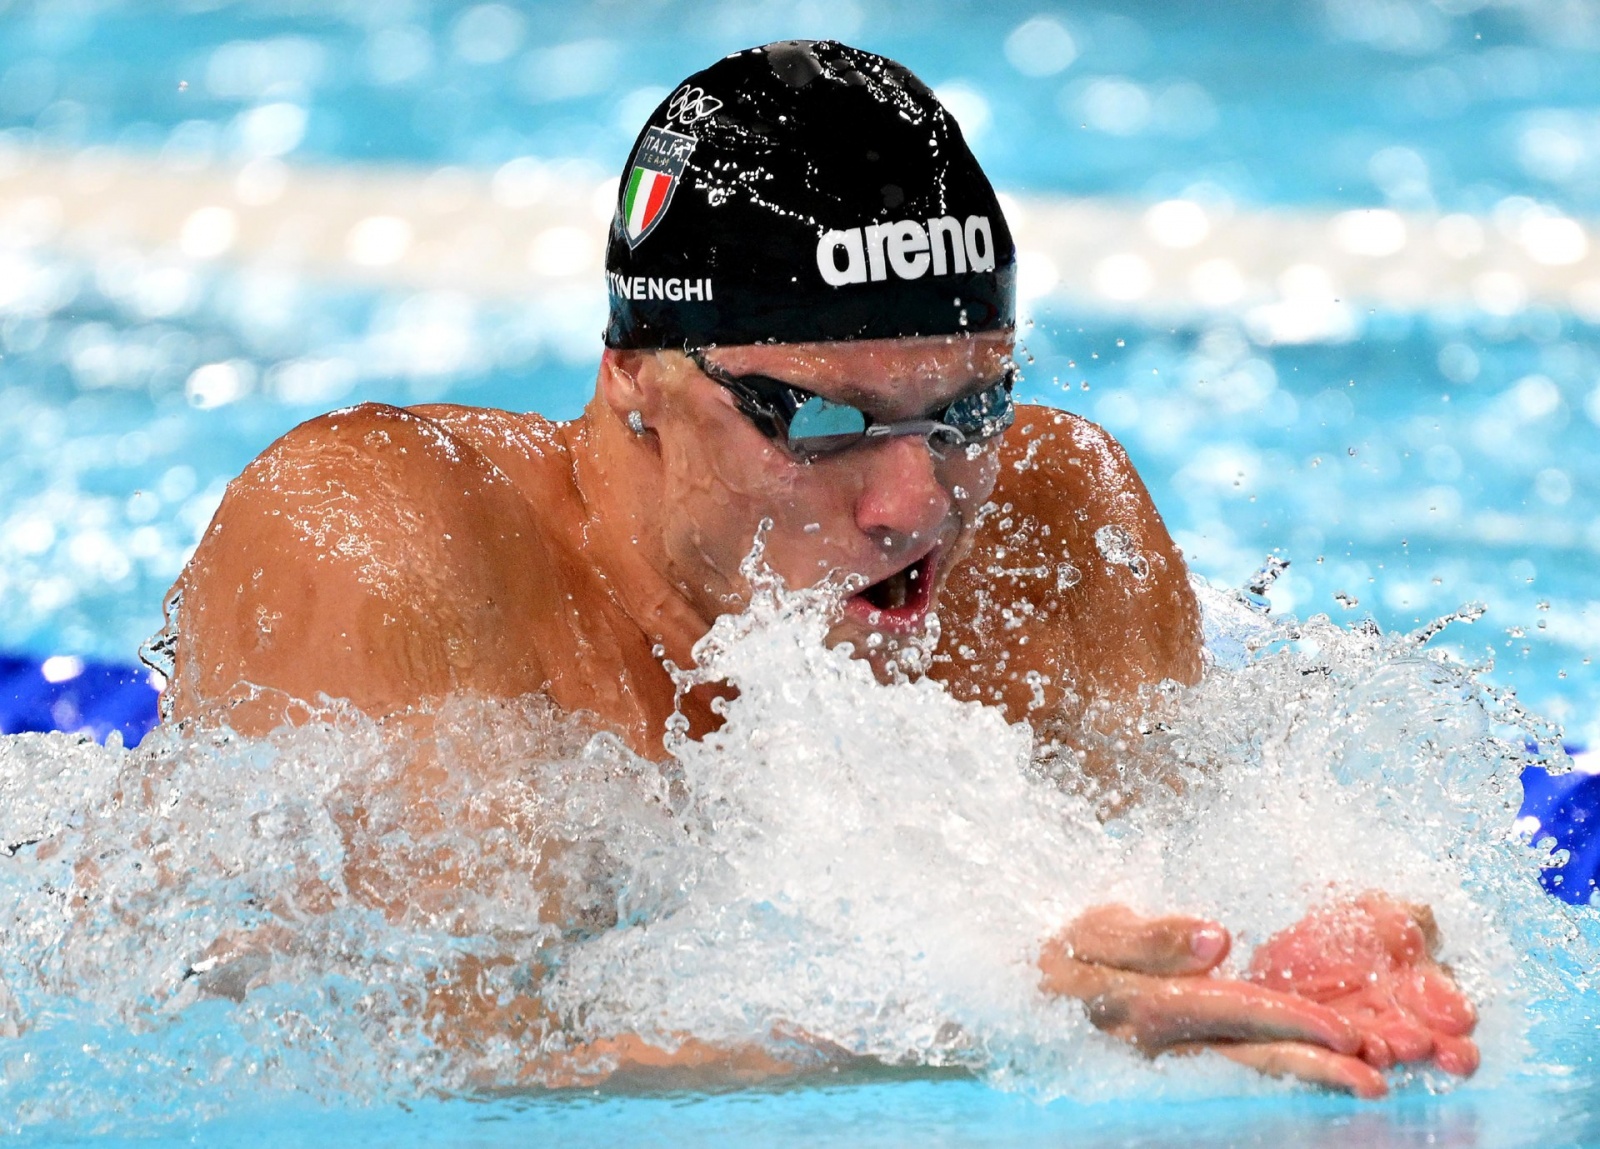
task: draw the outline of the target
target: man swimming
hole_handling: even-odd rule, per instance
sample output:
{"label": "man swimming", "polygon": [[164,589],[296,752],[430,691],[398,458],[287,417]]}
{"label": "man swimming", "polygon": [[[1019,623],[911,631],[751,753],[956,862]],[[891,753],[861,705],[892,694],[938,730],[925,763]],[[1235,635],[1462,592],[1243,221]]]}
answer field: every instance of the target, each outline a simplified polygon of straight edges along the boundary
{"label": "man swimming", "polygon": [[[923,666],[956,694],[1051,719],[1094,769],[1093,732],[1133,709],[1141,686],[1197,681],[1201,668],[1197,607],[1180,557],[1122,449],[1100,429],[1069,414],[1014,405],[1014,244],[998,201],[952,120],[925,86],[897,63],[834,43],[793,42],[740,52],[687,79],[650,117],[626,169],[606,256],[611,308],[594,398],[579,419],[556,425],[534,415],[452,406],[358,406],[306,422],[272,445],[235,480],[180,582],[182,627],[166,701],[173,721],[225,718],[238,731],[263,732],[293,716],[292,700],[344,698],[372,716],[400,715],[460,690],[506,699],[540,691],[566,711],[589,711],[642,755],[660,757],[666,720],[681,711],[695,736],[717,727],[712,690],[677,698],[663,659],[684,665],[715,619],[748,601],[741,562],[763,532],[766,563],[792,587],[840,576],[854,581],[829,641],[848,641],[882,673]],[[1254,981],[1216,977],[1230,940],[1221,925],[1185,917],[1145,919],[1113,906],[1088,913],[1042,945],[1042,988],[1085,1000],[1095,1023],[1151,1053],[1206,1045],[1254,1067],[1376,1096],[1395,1061],[1430,1061],[1459,1074],[1475,1068],[1471,1007],[1431,958],[1427,916],[1375,895],[1322,912],[1258,950]],[[661,1066],[723,1057],[690,1042],[671,1054],[623,1038],[599,1052],[611,1064]]]}

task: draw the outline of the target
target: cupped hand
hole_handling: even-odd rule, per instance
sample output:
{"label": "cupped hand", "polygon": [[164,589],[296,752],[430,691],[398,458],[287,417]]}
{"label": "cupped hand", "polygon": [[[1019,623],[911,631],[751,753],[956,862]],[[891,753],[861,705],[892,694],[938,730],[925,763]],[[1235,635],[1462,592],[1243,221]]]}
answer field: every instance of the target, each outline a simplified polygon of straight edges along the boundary
{"label": "cupped hand", "polygon": [[1146,918],[1118,905],[1088,910],[1044,946],[1039,961],[1042,989],[1085,1001],[1092,1023],[1152,1056],[1165,1052],[1187,1053],[1207,1048],[1272,1076],[1285,1075],[1366,1097],[1382,1096],[1388,1089],[1380,1072],[1358,1056],[1366,1042],[1361,1031],[1337,1010],[1291,991],[1215,976],[1232,942],[1227,931],[1216,923],[1185,916]]}
{"label": "cupped hand", "polygon": [[1317,909],[1295,925],[1271,937],[1253,954],[1247,978],[1262,988],[1293,994],[1328,1007],[1362,1033],[1361,1057],[1373,1067],[1384,1070],[1396,1064],[1430,1062],[1450,1074],[1469,1075],[1478,1067],[1479,1053],[1470,1036],[1476,1023],[1476,1012],[1449,972],[1434,960],[1439,935],[1430,909],[1408,905],[1381,893],[1368,893]]}

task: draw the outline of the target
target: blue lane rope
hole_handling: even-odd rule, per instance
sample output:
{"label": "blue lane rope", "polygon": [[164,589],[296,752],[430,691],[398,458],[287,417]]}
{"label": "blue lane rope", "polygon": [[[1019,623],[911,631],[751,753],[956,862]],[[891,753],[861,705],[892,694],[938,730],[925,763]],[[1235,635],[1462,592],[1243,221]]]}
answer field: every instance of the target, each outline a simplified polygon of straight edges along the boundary
{"label": "blue lane rope", "polygon": [[[112,730],[119,731],[126,746],[136,745],[158,722],[158,690],[154,673],[144,668],[94,662],[63,655],[45,659],[0,655],[0,734],[58,731],[88,734],[103,743]],[[1566,862],[1542,870],[1541,881],[1548,893],[1572,904],[1588,904],[1600,886],[1600,776],[1580,769],[1554,777],[1542,766],[1529,766],[1523,771],[1524,800],[1519,815],[1533,832],[1534,847],[1554,853],[1566,851]],[[1582,753],[1583,747],[1566,746],[1568,753]]]}
{"label": "blue lane rope", "polygon": [[148,669],[81,660],[70,656],[56,656],[42,660],[28,657],[0,655],[0,734],[58,731],[89,734],[102,743],[113,730],[120,732],[125,745],[134,746],[158,723],[158,690]]}
{"label": "blue lane rope", "polygon": [[[1544,869],[1539,877],[1545,890],[1564,901],[1578,905],[1590,904],[1600,886],[1600,800],[1600,775],[1580,768],[1565,774],[1552,775],[1542,766],[1528,766],[1521,775],[1525,798],[1518,816],[1523,820],[1532,819],[1538,826],[1529,825],[1534,846],[1555,855],[1563,851],[1568,855],[1564,863]],[[1568,753],[1581,754],[1583,747],[1566,746]]]}

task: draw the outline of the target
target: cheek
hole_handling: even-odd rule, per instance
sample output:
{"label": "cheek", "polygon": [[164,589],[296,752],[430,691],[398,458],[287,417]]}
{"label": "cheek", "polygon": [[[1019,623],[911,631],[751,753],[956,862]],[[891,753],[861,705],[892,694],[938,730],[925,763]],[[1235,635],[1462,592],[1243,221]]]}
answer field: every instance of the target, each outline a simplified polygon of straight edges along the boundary
{"label": "cheek", "polygon": [[946,460],[940,468],[940,481],[950,493],[963,520],[969,524],[992,493],[997,481],[1000,464],[999,446],[991,443],[974,457],[968,458],[963,451]]}
{"label": "cheek", "polygon": [[[669,454],[665,467],[667,482],[662,501],[664,539],[675,564],[687,574],[687,567],[711,567],[729,580],[736,576],[739,564],[749,552],[762,519],[772,519],[767,548],[768,562],[790,579],[808,573],[793,563],[796,542],[803,551],[822,535],[837,530],[840,504],[848,511],[850,505],[808,468],[798,467],[763,442],[751,443],[748,435],[707,436]],[[818,531],[806,532],[806,525],[819,523]]]}

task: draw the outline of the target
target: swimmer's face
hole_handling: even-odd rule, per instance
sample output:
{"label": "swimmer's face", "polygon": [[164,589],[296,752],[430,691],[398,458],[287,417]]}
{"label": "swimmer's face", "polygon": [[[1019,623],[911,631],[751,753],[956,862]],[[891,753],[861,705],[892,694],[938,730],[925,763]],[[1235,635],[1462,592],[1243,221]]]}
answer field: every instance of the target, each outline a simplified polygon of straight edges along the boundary
{"label": "swimmer's face", "polygon": [[[867,586],[850,597],[830,641],[851,641],[880,667],[886,654],[925,633],[948,573],[969,549],[979,508],[988,500],[997,474],[998,438],[970,447],[935,444],[918,435],[874,439],[801,462],[760,430],[735,404],[732,395],[677,352],[640,356],[635,368],[642,393],[650,397],[645,417],[659,453],[660,543],[669,578],[706,619],[743,607],[749,590],[738,570],[763,519],[771,519],[765,559],[789,586],[808,586],[834,574],[859,576]],[[919,419],[1002,378],[1013,350],[1010,332],[993,332],[975,336],[715,348],[703,353],[710,367],[733,376],[759,374],[856,407],[882,422]]]}

